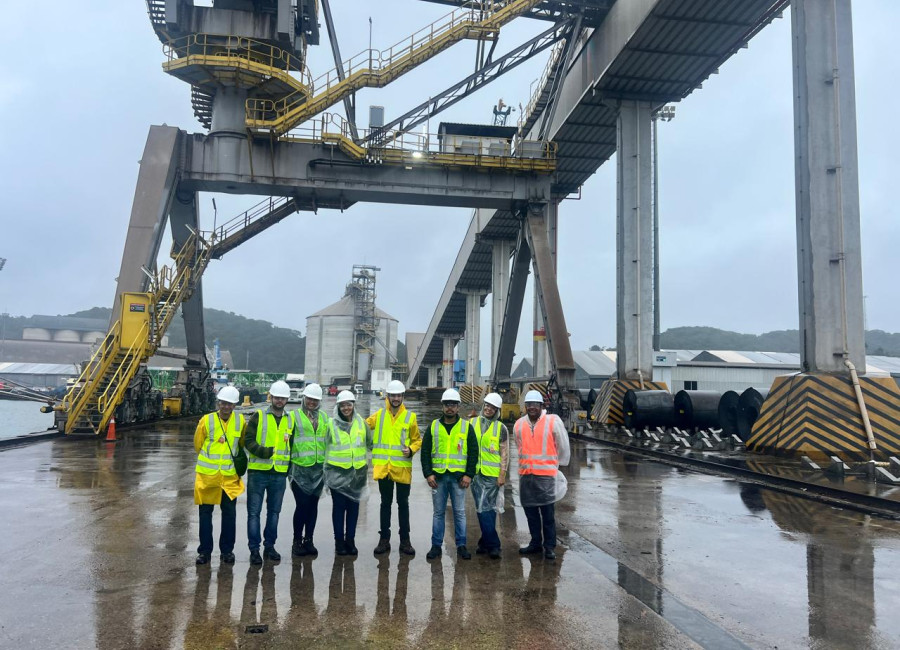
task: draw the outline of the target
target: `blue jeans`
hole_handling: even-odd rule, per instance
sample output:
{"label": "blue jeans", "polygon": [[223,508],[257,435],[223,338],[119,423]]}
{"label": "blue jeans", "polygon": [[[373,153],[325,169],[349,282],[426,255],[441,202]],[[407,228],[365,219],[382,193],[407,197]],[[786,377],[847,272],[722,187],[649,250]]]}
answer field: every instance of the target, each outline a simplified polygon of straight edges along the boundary
{"label": "blue jeans", "polygon": [[437,488],[432,490],[433,504],[433,515],[432,546],[442,546],[445,530],[446,506],[449,495],[451,501],[454,518],[455,543],[457,547],[466,545],[466,525],[465,498],[466,490],[460,486],[458,480],[446,472],[445,474],[436,474]]}
{"label": "blue jeans", "polygon": [[477,513],[478,519],[482,534],[482,538],[479,541],[479,546],[487,550],[495,548],[499,550],[502,546],[496,528],[496,522],[497,512],[492,510]]}
{"label": "blue jeans", "polygon": [[248,521],[247,526],[249,547],[251,551],[259,549],[261,541],[260,532],[260,518],[264,496],[266,496],[266,523],[264,531],[264,546],[273,547],[276,543],[279,518],[286,486],[286,474],[274,473],[259,471],[248,471],[247,492]]}

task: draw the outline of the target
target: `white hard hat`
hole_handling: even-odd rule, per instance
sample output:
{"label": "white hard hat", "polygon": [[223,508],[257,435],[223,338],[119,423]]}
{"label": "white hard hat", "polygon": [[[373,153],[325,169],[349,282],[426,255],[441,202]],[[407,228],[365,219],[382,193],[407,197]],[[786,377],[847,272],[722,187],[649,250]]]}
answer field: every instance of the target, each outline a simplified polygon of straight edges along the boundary
{"label": "white hard hat", "polygon": [[280,380],[273,383],[270,388],[269,393],[272,397],[289,398],[290,396],[290,386],[284,381]]}
{"label": "white hard hat", "polygon": [[535,390],[531,390],[526,393],[523,401],[526,403],[531,402],[535,402],[543,404],[544,400],[543,395],[539,391]]}
{"label": "white hard hat", "polygon": [[389,382],[386,391],[387,395],[398,394],[405,394],[405,386],[401,381],[397,380],[393,380]]}
{"label": "white hard hat", "polygon": [[323,399],[323,393],[322,389],[320,385],[316,383],[310,383],[304,388],[303,396],[309,398],[319,400]]}
{"label": "white hard hat", "polygon": [[347,401],[355,402],[356,398],[355,394],[351,391],[347,390],[342,390],[338,395],[336,401],[337,403],[341,403]]}
{"label": "white hard hat", "polygon": [[497,393],[491,393],[485,395],[484,402],[498,409],[500,409],[502,405],[502,397]]}
{"label": "white hard hat", "polygon": [[240,400],[240,394],[238,389],[232,386],[225,386],[219,390],[216,399],[222,401],[237,404]]}
{"label": "white hard hat", "polygon": [[456,390],[451,388],[444,391],[441,398],[442,402],[448,401],[457,402],[461,402],[461,398],[459,392]]}

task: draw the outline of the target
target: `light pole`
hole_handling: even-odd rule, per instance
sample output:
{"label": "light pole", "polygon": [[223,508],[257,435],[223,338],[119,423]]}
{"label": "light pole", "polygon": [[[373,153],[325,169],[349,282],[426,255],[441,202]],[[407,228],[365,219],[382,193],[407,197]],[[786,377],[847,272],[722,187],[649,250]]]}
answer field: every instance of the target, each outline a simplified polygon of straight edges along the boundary
{"label": "light pole", "polygon": [[659,277],[659,212],[658,205],[659,201],[658,184],[658,145],[657,124],[658,120],[669,122],[675,117],[675,107],[670,105],[663,105],[652,115],[653,165],[653,285],[654,298],[653,333],[652,346],[654,351],[658,351],[660,347],[660,300]]}

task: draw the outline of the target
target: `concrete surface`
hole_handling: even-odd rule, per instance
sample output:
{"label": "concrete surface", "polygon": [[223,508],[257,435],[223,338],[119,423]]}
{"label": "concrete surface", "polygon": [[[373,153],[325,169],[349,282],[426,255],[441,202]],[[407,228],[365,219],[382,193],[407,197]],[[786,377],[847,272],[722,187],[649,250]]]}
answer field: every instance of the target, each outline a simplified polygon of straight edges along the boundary
{"label": "concrete surface", "polygon": [[[192,422],[180,421],[132,431],[119,443],[60,439],[0,452],[5,470],[0,478],[4,531],[0,544],[7,565],[0,581],[0,647],[135,648],[288,648],[314,643],[343,648],[745,648],[887,648],[900,646],[900,573],[900,523],[844,511],[721,478],[696,474],[575,443],[567,497],[557,508],[561,544],[556,562],[518,555],[515,547],[528,541],[527,525],[511,488],[500,526],[505,553],[499,562],[480,556],[458,562],[450,540],[440,561],[427,562],[431,516],[430,494],[417,466],[410,505],[416,558],[399,558],[395,544],[390,556],[376,559],[371,552],[377,542],[378,497],[375,489],[361,511],[357,559],[334,557],[328,496],[322,497],[316,539],[321,554],[314,560],[289,557],[294,497],[286,493],[277,546],[284,558],[279,565],[249,566],[246,544],[246,496],[238,504],[237,564],[221,565],[216,551],[210,566],[194,566],[198,515],[192,497],[195,456],[191,446]],[[469,498],[468,535],[472,551],[480,534]]]}

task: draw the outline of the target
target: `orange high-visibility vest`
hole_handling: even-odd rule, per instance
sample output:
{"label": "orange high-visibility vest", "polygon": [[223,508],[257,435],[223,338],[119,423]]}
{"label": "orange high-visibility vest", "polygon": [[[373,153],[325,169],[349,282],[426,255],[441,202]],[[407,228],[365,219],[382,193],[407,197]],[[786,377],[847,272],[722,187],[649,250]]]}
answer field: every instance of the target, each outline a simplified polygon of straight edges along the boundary
{"label": "orange high-visibility vest", "polygon": [[514,428],[519,460],[519,475],[526,475],[555,476],[558,468],[558,455],[550,417],[544,412],[532,428],[528,415],[522,417],[515,423]]}

